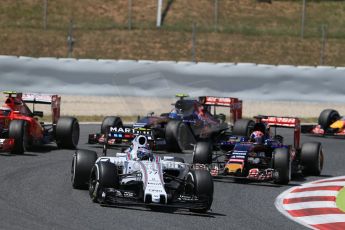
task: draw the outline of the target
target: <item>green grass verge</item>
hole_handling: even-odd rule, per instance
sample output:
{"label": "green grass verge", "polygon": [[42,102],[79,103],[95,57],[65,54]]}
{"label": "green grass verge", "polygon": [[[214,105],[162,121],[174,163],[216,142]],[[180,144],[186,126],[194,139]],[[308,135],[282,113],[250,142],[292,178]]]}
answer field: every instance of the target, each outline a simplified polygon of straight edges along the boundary
{"label": "green grass verge", "polygon": [[345,212],[345,188],[343,188],[338,194],[336,200],[336,204],[338,208],[344,212]]}

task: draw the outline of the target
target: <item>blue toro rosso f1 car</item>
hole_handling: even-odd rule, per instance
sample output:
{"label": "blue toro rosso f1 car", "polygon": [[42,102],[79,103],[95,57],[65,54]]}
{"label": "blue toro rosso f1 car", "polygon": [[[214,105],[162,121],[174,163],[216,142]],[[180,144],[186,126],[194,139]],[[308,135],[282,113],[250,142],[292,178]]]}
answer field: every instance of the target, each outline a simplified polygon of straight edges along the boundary
{"label": "blue toro rosso f1 car", "polygon": [[[178,99],[173,105],[171,112],[162,114],[159,116],[154,116],[153,113],[145,117],[140,118],[132,125],[124,125],[120,117],[111,116],[104,118],[101,127],[101,132],[97,134],[89,134],[89,144],[104,143],[107,131],[110,127],[114,130],[130,130],[134,134],[150,132],[154,141],[153,148],[156,150],[166,150],[170,152],[182,152],[185,150],[193,150],[193,146],[199,141],[206,139],[212,139],[213,143],[220,143],[229,136],[229,128],[231,128],[227,122],[226,115],[222,113],[217,113],[217,108],[222,107],[229,108],[229,117],[234,122],[242,117],[242,101],[237,98],[225,97],[202,96],[196,99],[187,98],[185,94],[177,95]],[[108,145],[114,145],[130,143],[132,137],[128,134],[128,138],[120,142],[112,140]]]}
{"label": "blue toro rosso f1 car", "polygon": [[[196,144],[193,154],[193,159],[194,163],[210,163],[212,175],[221,178],[247,179],[253,181],[272,181],[278,184],[288,184],[291,179],[291,176],[302,173],[304,175],[320,175],[322,170],[324,157],[321,143],[317,142],[311,142],[300,145],[300,138],[301,130],[299,118],[289,117],[261,116],[257,116],[255,121],[247,119],[238,120],[234,125],[233,136],[228,140],[227,145],[231,145],[232,149],[226,153],[213,153],[210,142],[200,142]],[[293,144],[285,144],[283,136],[277,134],[277,128],[288,128],[293,130]]]}

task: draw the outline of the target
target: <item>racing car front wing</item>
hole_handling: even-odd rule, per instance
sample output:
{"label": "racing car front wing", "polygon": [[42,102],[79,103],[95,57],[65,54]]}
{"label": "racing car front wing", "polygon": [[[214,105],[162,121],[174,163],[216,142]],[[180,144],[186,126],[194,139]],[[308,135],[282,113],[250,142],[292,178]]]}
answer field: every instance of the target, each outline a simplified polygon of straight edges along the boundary
{"label": "racing car front wing", "polygon": [[14,139],[0,139],[0,152],[11,152],[14,146]]}
{"label": "racing car front wing", "polygon": [[141,199],[137,197],[130,197],[118,196],[116,191],[106,191],[108,192],[103,192],[103,200],[104,201],[100,202],[101,206],[112,207],[117,207],[136,206],[149,208],[152,207],[157,207],[177,209],[204,209],[207,203],[207,200],[202,198],[203,197],[195,198],[197,197],[192,198],[192,197],[179,198],[167,203],[146,203]]}

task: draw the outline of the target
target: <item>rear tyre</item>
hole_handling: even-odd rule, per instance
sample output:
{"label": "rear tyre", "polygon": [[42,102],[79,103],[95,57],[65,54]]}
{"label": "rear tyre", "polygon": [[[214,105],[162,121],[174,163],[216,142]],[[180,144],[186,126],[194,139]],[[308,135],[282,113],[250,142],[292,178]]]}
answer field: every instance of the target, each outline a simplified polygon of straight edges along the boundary
{"label": "rear tyre", "polygon": [[56,125],[56,141],[57,145],[59,148],[72,149],[76,149],[77,146],[79,141],[80,130],[79,123],[77,119],[73,117],[60,117]]}
{"label": "rear tyre", "polygon": [[233,135],[240,136],[249,137],[251,133],[253,130],[255,123],[253,120],[247,119],[240,119],[236,121],[233,128]]}
{"label": "rear tyre", "polygon": [[275,171],[274,176],[274,183],[279,184],[285,185],[288,184],[291,179],[291,172],[290,155],[289,150],[286,148],[278,148],[274,150],[273,155],[273,166]]}
{"label": "rear tyre", "polygon": [[192,149],[192,144],[196,143],[195,142],[195,139],[191,131],[187,125],[181,121],[177,120],[172,120],[167,123],[165,131],[165,137],[167,149],[167,151],[172,152],[182,152],[183,150]]}
{"label": "rear tyre", "polygon": [[10,122],[9,129],[9,138],[14,139],[14,144],[13,148],[11,152],[13,154],[22,154],[25,152],[28,145],[28,137],[27,122],[23,120],[13,120]]}
{"label": "rear tyre", "polygon": [[193,153],[193,163],[196,164],[196,163],[203,164],[211,164],[212,162],[212,143],[207,141],[203,141],[205,142],[197,142]]}
{"label": "rear tyre", "polygon": [[121,118],[116,116],[108,116],[104,118],[101,125],[101,133],[104,134],[108,133],[110,127],[122,127],[123,125]]}
{"label": "rear tyre", "polygon": [[97,159],[97,155],[96,152],[88,150],[77,150],[74,155],[73,157],[71,171],[71,180],[73,188],[78,189],[87,189],[91,170]]}
{"label": "rear tyre", "polygon": [[312,142],[308,143],[304,143],[302,146],[301,151],[301,163],[303,167],[303,174],[308,175],[318,176],[321,174],[323,167],[323,163],[324,159],[323,154],[321,143],[317,142]]}
{"label": "rear tyre", "polygon": [[318,123],[321,127],[321,128],[325,129],[329,128],[329,127],[333,122],[337,121],[340,117],[339,113],[335,110],[330,109],[326,109],[321,112],[318,119]]}
{"label": "rear tyre", "polygon": [[178,130],[178,143],[182,151],[189,150],[193,150],[193,146],[196,142],[196,141],[192,132],[189,126],[186,124],[182,122],[181,123]]}
{"label": "rear tyre", "polygon": [[192,192],[193,190],[193,195],[197,196],[199,199],[204,201],[204,207],[196,209],[190,209],[190,211],[200,213],[204,213],[208,211],[212,205],[213,199],[214,186],[212,177],[208,171],[206,170],[191,170],[188,175],[187,178],[187,183],[191,183],[193,187]]}
{"label": "rear tyre", "polygon": [[90,177],[89,186],[89,193],[90,197],[93,202],[97,202],[103,203],[104,201],[102,197],[102,195],[103,189],[108,188],[118,188],[119,186],[119,182],[118,171],[116,165],[112,163],[108,162],[98,162],[97,165],[93,166]]}

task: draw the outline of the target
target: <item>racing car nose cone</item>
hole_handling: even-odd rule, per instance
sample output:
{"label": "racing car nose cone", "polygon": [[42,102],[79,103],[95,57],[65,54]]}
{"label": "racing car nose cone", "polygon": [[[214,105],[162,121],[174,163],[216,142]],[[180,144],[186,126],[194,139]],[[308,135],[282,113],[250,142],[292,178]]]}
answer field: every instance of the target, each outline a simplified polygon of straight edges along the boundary
{"label": "racing car nose cone", "polygon": [[160,203],[160,196],[157,194],[156,194],[152,196],[152,202],[155,203]]}
{"label": "racing car nose cone", "polygon": [[343,128],[344,124],[344,122],[340,120],[337,121],[330,125],[331,128],[335,129],[339,129]]}

